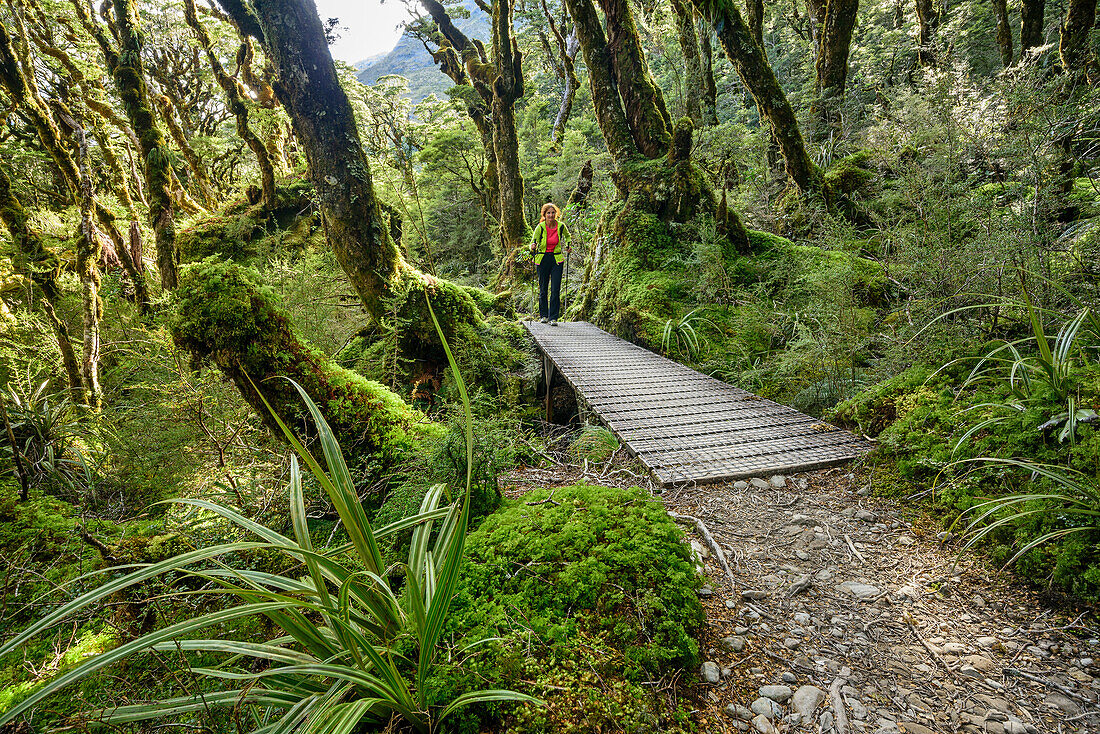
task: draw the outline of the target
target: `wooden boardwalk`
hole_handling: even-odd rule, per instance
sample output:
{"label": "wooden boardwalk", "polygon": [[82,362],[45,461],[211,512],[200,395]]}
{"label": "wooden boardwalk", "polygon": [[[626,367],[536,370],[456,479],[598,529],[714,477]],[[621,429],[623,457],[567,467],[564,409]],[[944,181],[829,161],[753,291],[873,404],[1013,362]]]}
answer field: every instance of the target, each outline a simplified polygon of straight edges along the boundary
{"label": "wooden boardwalk", "polygon": [[523,321],[542,353],[548,378],[556,368],[575,391],[579,403],[593,413],[665,486],[713,482],[822,468],[852,460],[869,450],[871,446],[860,438],[793,409],[762,398],[702,374],[610,334],[586,322],[562,323],[556,326]]}

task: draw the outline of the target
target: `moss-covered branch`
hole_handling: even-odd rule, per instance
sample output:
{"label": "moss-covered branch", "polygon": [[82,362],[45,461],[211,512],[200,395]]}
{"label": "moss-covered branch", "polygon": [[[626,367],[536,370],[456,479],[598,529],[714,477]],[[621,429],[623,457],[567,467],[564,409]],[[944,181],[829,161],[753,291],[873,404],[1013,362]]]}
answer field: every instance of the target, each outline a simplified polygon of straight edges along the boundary
{"label": "moss-covered branch", "polygon": [[210,360],[232,380],[248,403],[278,437],[281,432],[264,404],[265,399],[288,425],[302,426],[307,414],[294,388],[283,378],[288,377],[299,383],[320,407],[344,449],[365,459],[368,454],[377,468],[392,466],[406,453],[418,431],[423,431],[422,417],[386,388],[332,362],[320,351],[297,335],[271,288],[264,285],[255,270],[214,258],[182,267],[170,323],[174,341],[197,358]]}

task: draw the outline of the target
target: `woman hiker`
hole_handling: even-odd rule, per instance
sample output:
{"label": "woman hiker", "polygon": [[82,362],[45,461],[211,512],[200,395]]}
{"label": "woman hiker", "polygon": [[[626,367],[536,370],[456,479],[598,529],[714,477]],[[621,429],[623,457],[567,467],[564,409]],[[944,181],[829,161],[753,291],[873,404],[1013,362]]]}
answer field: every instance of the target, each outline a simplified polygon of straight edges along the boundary
{"label": "woman hiker", "polygon": [[532,235],[531,251],[537,270],[539,285],[539,313],[541,322],[555,325],[560,315],[560,290],[564,263],[569,250],[569,233],[564,223],[559,221],[560,211],[555,204],[548,202],[542,206],[539,222]]}

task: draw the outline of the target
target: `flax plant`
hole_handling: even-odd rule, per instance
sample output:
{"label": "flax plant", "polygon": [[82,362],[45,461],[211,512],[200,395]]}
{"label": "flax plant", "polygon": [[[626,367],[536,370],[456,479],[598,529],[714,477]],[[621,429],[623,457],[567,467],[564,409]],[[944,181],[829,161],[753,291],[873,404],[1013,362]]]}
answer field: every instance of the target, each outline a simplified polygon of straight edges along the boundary
{"label": "flax plant", "polygon": [[[165,717],[198,714],[217,707],[234,709],[240,722],[255,734],[347,734],[363,723],[386,723],[396,714],[418,732],[436,733],[450,714],[471,703],[495,701],[538,702],[530,696],[506,690],[481,690],[460,695],[444,705],[433,706],[428,699],[429,681],[459,574],[469,517],[473,441],[470,402],[446,340],[442,341],[466,412],[467,483],[465,495],[445,506],[445,485],[436,485],[426,495],[418,514],[377,530],[371,527],[336,439],[316,405],[299,385],[295,384],[315,423],[327,472],[280,419],[279,426],[335,508],[349,541],[336,549],[315,548],[308,528],[298,458],[291,459],[289,490],[293,537],[285,536],[220,505],[199,499],[174,500],[212,512],[255,538],[191,551],[150,566],[126,567],[127,572],[51,612],[0,647],[0,655],[9,655],[29,640],[79,612],[114,595],[171,572],[183,573],[209,586],[205,591],[179,592],[227,595],[236,602],[228,607],[177,622],[91,658],[49,680],[26,699],[0,715],[0,727],[22,718],[48,697],[121,660],[149,651],[182,651],[222,657],[214,667],[191,667],[193,673],[224,686],[218,691],[91,711],[92,720],[114,726]],[[412,529],[403,589],[389,582],[378,541],[382,536]],[[258,615],[268,618],[282,633],[266,642],[218,637],[216,627]],[[233,558],[258,550],[281,553],[293,561],[291,573],[278,574],[231,566]],[[398,643],[412,638],[416,656],[409,660],[398,653]]]}
{"label": "flax plant", "polygon": [[1068,468],[1024,460],[982,457],[968,461],[979,468],[1000,467],[1029,471],[1031,479],[1041,478],[1050,481],[1049,487],[1038,491],[1013,493],[1005,496],[983,500],[964,511],[951,528],[966,522],[960,536],[965,539],[961,552],[967,550],[998,529],[1020,525],[1026,521],[1049,518],[1054,519],[1059,527],[1046,531],[1027,541],[1003,566],[1008,566],[1036,547],[1076,533],[1088,533],[1100,530],[1100,492],[1086,475]]}

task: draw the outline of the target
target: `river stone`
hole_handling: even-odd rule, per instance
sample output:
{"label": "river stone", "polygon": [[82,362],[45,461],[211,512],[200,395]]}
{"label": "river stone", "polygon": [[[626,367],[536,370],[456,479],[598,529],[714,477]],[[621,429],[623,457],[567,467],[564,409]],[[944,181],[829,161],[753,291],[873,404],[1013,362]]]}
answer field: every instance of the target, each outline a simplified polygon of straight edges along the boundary
{"label": "river stone", "polygon": [[984,673],[991,672],[995,667],[995,662],[986,656],[980,655],[970,655],[963,658],[963,662]]}
{"label": "river stone", "polygon": [[762,715],[770,719],[778,717],[782,715],[782,708],[779,704],[772,700],[764,697],[760,697],[753,701],[750,707],[754,714]]}
{"label": "river stone", "polygon": [[1074,714],[1078,713],[1079,708],[1074,701],[1062,694],[1058,693],[1050,693],[1044,699],[1044,703],[1048,706],[1058,709],[1066,713]]}
{"label": "river stone", "polygon": [[745,638],[740,636],[730,636],[722,638],[719,642],[719,646],[728,652],[737,653],[741,652],[745,647],[747,642]]}
{"label": "river stone", "polygon": [[741,705],[730,704],[726,706],[725,711],[726,714],[736,719],[743,721],[751,721],[754,715],[752,711]]}
{"label": "river stone", "polygon": [[851,594],[858,599],[864,599],[876,596],[880,593],[880,590],[874,586],[853,581],[848,581],[840,584],[838,588]]}
{"label": "river stone", "polygon": [[1003,724],[1005,734],[1027,734],[1027,727],[1021,722],[1017,720],[1009,720]]}
{"label": "river stone", "polygon": [[783,704],[790,700],[792,696],[792,691],[790,687],[785,685],[767,685],[760,687],[759,692],[760,696],[777,702]]}
{"label": "river stone", "polygon": [[750,601],[758,601],[766,599],[768,595],[768,592],[763,590],[746,590],[741,593],[742,599]]}
{"label": "river stone", "polygon": [[786,487],[787,483],[786,477],[782,475],[774,475],[768,479],[769,483],[773,488],[781,489]]}
{"label": "river stone", "polygon": [[739,480],[733,483],[734,489],[738,491],[742,491],[746,490],[750,486],[748,482],[743,480]]}
{"label": "river stone", "polygon": [[704,682],[711,684],[715,684],[719,682],[720,678],[720,670],[718,665],[712,661],[705,661],[701,667],[701,675]]}
{"label": "river stone", "polygon": [[769,719],[763,715],[758,715],[752,719],[752,726],[760,734],[777,734],[777,730]]}
{"label": "river stone", "polygon": [[821,689],[815,686],[809,685],[804,685],[794,692],[791,702],[791,708],[806,718],[818,708],[824,701],[826,697],[826,693]]}
{"label": "river stone", "polygon": [[793,620],[798,624],[804,626],[810,625],[812,620],[810,615],[804,612],[800,612],[793,615]]}
{"label": "river stone", "polygon": [[749,480],[751,485],[755,488],[765,490],[771,489],[771,485],[765,480],[760,478],[753,478]]}

